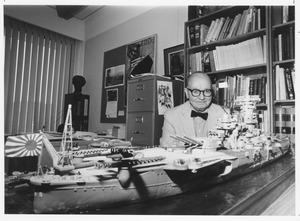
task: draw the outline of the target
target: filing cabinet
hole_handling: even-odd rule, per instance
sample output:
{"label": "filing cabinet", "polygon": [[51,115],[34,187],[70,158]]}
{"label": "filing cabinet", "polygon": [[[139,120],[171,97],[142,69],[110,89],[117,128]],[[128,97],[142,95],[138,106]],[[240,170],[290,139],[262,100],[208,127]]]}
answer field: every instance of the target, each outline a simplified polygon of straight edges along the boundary
{"label": "filing cabinet", "polygon": [[159,140],[162,135],[162,129],[164,117],[162,113],[159,113],[158,102],[158,85],[164,84],[164,82],[171,82],[167,84],[172,86],[173,105],[176,106],[182,103],[183,99],[183,82],[179,80],[172,80],[164,76],[156,75],[147,76],[137,77],[133,79],[128,80],[127,91],[127,99],[126,132],[126,140],[132,140],[132,145],[148,146],[159,145]]}

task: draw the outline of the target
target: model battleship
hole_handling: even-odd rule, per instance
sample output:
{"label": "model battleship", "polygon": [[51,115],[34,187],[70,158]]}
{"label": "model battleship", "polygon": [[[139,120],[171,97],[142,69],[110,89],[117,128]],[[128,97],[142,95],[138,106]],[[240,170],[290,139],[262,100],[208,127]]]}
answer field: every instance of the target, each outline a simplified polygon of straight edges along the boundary
{"label": "model battleship", "polygon": [[98,148],[86,149],[73,149],[72,140],[71,106],[68,111],[60,151],[56,151],[47,138],[43,134],[43,142],[53,161],[53,167],[46,171],[40,169],[36,175],[30,177],[30,184],[34,190],[34,213],[65,213],[97,209],[116,205],[139,202],[171,196],[190,191],[198,191],[210,185],[220,183],[233,177],[248,173],[274,161],[290,151],[290,142],[288,138],[279,138],[265,133],[261,130],[256,128],[257,122],[257,117],[255,113],[256,103],[260,100],[256,97],[244,97],[235,101],[235,105],[240,106],[240,111],[236,113],[229,113],[224,116],[216,130],[209,133],[208,137],[202,138],[172,135],[178,145],[170,147],[145,147],[131,146],[129,142],[124,142],[117,140],[111,140],[97,145],[97,140],[93,141]]}

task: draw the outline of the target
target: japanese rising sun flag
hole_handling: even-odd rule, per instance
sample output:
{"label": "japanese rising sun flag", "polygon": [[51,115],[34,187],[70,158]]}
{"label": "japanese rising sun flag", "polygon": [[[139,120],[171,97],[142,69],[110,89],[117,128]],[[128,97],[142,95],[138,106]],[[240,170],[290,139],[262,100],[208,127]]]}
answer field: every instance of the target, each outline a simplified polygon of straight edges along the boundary
{"label": "japanese rising sun flag", "polygon": [[42,138],[43,138],[42,134],[37,133],[35,134],[30,134],[14,136],[9,136],[5,144],[5,153],[7,157],[21,157],[36,156],[40,155],[42,148],[43,143],[42,142]]}

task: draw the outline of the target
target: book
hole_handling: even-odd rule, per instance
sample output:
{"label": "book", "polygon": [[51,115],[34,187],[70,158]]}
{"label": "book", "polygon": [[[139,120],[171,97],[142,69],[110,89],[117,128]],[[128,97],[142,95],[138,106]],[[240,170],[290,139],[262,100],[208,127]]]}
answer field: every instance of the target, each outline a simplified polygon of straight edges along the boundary
{"label": "book", "polygon": [[257,15],[257,8],[253,7],[252,22],[252,31],[253,31],[258,29],[257,20],[258,22]]}
{"label": "book", "polygon": [[276,107],[275,110],[275,133],[280,134],[288,135],[291,139],[292,142],[295,141],[295,107],[293,106],[286,106],[284,107]]}
{"label": "book", "polygon": [[190,65],[191,71],[192,73],[197,71],[196,58],[196,54],[191,54],[190,57]]}
{"label": "book", "polygon": [[226,18],[222,17],[221,16],[219,26],[214,39],[216,40],[214,41],[217,41],[222,33],[222,30],[226,22]]}
{"label": "book", "polygon": [[228,38],[232,37],[233,31],[236,25],[238,19],[238,15],[239,15],[241,14],[237,14],[234,18],[231,25],[227,35],[226,38]]}
{"label": "book", "polygon": [[295,140],[295,107],[293,106],[291,107],[285,107],[285,124],[286,134],[289,134],[290,137],[292,142],[296,141]]}
{"label": "book", "polygon": [[195,40],[195,26],[193,25],[189,25],[189,30],[190,44],[191,47],[196,45],[194,44],[196,43]]}
{"label": "book", "polygon": [[283,15],[282,6],[273,6],[272,9],[272,24],[275,25],[281,24],[283,20]]}
{"label": "book", "polygon": [[284,100],[288,99],[287,92],[286,83],[284,73],[284,69],[280,67],[278,66],[280,65],[276,65],[275,68],[275,80],[276,86],[275,99],[278,100]]}
{"label": "book", "polygon": [[260,30],[261,28],[261,11],[260,7],[257,11],[257,30]]}
{"label": "book", "polygon": [[296,81],[295,83],[295,69],[293,68],[292,67],[291,72],[292,81],[294,89],[296,88],[295,85]]}
{"label": "book", "polygon": [[237,34],[238,29],[242,19],[242,14],[238,14],[236,23],[231,35],[231,37],[238,35]]}
{"label": "book", "polygon": [[203,54],[202,58],[203,70],[205,72],[211,72],[211,67],[210,62],[209,51],[204,51]]}
{"label": "book", "polygon": [[247,13],[245,19],[245,23],[243,33],[247,33],[251,31],[252,21],[253,11],[253,7],[252,9],[251,5],[247,11]]}
{"label": "book", "polygon": [[282,61],[282,34],[278,34],[278,61]]}
{"label": "book", "polygon": [[292,25],[289,29],[289,33],[290,37],[289,39],[290,43],[289,43],[290,59],[296,58],[295,57],[295,48],[294,37],[295,33],[294,28]]}
{"label": "book", "polygon": [[278,39],[278,35],[274,36],[274,61],[278,61],[279,59],[279,46]]}
{"label": "book", "polygon": [[288,6],[288,21],[294,21],[295,19],[295,6]]}
{"label": "book", "polygon": [[223,39],[223,37],[224,35],[229,22],[229,18],[228,16],[225,20],[223,25],[220,31],[219,35],[217,39],[218,41],[222,39]]}
{"label": "book", "polygon": [[203,24],[201,24],[200,29],[200,45],[206,44],[205,43],[205,39],[207,35],[209,28],[207,25]]}
{"label": "book", "polygon": [[218,58],[217,51],[215,50],[213,50],[213,52],[215,67],[216,71],[220,70]]}
{"label": "book", "polygon": [[249,95],[254,95],[254,79],[250,79],[249,86]]}
{"label": "book", "polygon": [[211,71],[214,72],[216,71],[215,62],[214,58],[213,51],[209,51],[209,58],[210,62],[208,63],[210,63]]}
{"label": "book", "polygon": [[267,118],[267,111],[265,110],[259,110],[257,111],[258,113],[258,120],[257,118],[258,122],[258,128],[262,130],[261,131],[265,132],[267,129],[267,124],[268,126],[267,121],[268,123]]}
{"label": "book", "polygon": [[263,43],[262,41],[263,45],[263,62],[265,63],[267,59],[266,54],[267,56],[267,46],[266,35],[263,35]]}
{"label": "book", "polygon": [[290,43],[289,40],[289,32],[284,32],[283,35],[283,60],[286,60],[290,58],[290,53],[289,46],[290,48],[289,43]]}
{"label": "book", "polygon": [[286,110],[285,108],[277,107],[275,109],[275,133],[278,134],[285,134],[286,132],[286,119],[285,121],[286,115]]}
{"label": "book", "polygon": [[211,38],[212,33],[214,30],[214,28],[216,24],[216,20],[212,20],[211,24],[210,24],[208,32],[205,39],[205,43],[209,43]]}
{"label": "book", "polygon": [[228,35],[232,25],[233,21],[233,19],[231,18],[229,18],[229,21],[224,33],[224,36],[223,34],[222,39],[226,39]]}
{"label": "book", "polygon": [[266,103],[266,93],[267,87],[266,89],[267,85],[267,77],[265,76],[263,76],[261,80],[261,87],[260,85],[261,89],[261,103]]}
{"label": "book", "polygon": [[282,6],[282,23],[284,23],[288,22],[288,6],[284,5],[286,6]]}
{"label": "book", "polygon": [[212,34],[210,38],[210,41],[208,42],[212,42],[216,40],[216,35],[219,33],[217,33],[220,27],[221,18],[217,18],[216,21],[214,28],[212,32]]}
{"label": "book", "polygon": [[241,19],[236,35],[241,35],[243,33],[245,26],[248,14],[248,9],[246,9],[245,11],[244,9]]}
{"label": "book", "polygon": [[291,71],[289,68],[285,68],[287,69],[284,69],[285,83],[286,83],[287,93],[288,99],[295,99],[294,84],[293,86]]}
{"label": "book", "polygon": [[195,46],[200,45],[200,24],[198,23],[196,24],[195,25]]}

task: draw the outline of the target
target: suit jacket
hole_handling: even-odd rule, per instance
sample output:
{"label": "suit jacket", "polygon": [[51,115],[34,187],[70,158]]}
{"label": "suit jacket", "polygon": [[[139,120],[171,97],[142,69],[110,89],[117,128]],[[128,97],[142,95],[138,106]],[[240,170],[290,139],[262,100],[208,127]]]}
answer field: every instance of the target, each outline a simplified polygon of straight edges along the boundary
{"label": "suit jacket", "polygon": [[[160,139],[160,146],[170,146],[174,145],[174,139],[169,135],[176,135],[181,136],[185,135],[191,137],[196,137],[193,118],[190,116],[192,107],[188,101],[183,104],[167,110],[164,115],[164,121],[162,135]],[[204,112],[208,112],[208,117],[206,122],[207,124],[207,132],[211,130],[215,130],[217,125],[219,124],[218,119],[223,117],[226,112],[221,106],[212,103],[208,109]]]}

